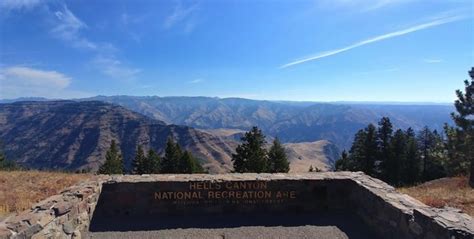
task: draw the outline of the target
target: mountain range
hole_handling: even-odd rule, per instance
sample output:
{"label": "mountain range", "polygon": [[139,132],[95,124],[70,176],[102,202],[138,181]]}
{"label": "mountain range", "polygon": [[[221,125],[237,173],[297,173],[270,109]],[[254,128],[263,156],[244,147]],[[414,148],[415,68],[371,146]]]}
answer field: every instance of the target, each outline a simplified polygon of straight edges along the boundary
{"label": "mountain range", "polygon": [[[4,145],[4,149],[7,157],[28,168],[45,169],[72,170],[88,169],[95,171],[104,161],[106,152],[112,140],[116,140],[121,150],[127,169],[131,169],[131,162],[138,145],[142,145],[145,150],[153,148],[163,155],[167,138],[171,136],[184,148],[192,152],[210,173],[220,173],[232,171],[231,155],[235,152],[238,141],[235,130],[218,130],[209,132],[186,126],[167,124],[163,122],[132,111],[121,106],[99,101],[22,101],[20,102],[0,104],[0,139]],[[331,170],[338,155],[337,148],[329,142],[321,142],[314,145],[310,143],[299,143],[297,147],[284,145],[288,153],[291,165],[309,165],[305,168],[298,166],[295,170],[307,171],[310,165],[326,170]],[[228,131],[233,137],[228,137]],[[306,149],[311,146],[311,150]]]}
{"label": "mountain range", "polygon": [[126,164],[129,169],[136,147],[140,144],[146,149],[153,148],[162,154],[167,137],[172,136],[181,145],[195,154],[207,170],[212,173],[230,172],[232,168],[231,156],[245,131],[255,125],[263,129],[269,143],[277,136],[283,143],[289,158],[292,172],[307,171],[310,166],[323,170],[331,170],[342,149],[349,148],[355,132],[370,123],[375,123],[383,116],[390,117],[395,126],[401,128],[412,127],[416,130],[426,125],[435,129],[441,129],[443,122],[450,122],[449,113],[455,109],[449,105],[400,105],[298,102],[285,102],[263,101],[234,98],[225,99],[205,97],[172,97],[99,96],[90,98],[71,100],[50,100],[41,98],[0,101],[0,139],[4,144],[5,151],[8,157],[27,167],[43,169],[65,169],[69,170],[86,169],[96,170],[103,160],[111,140],[116,140],[121,148]]}
{"label": "mountain range", "polygon": [[152,148],[162,153],[168,136],[173,136],[182,147],[193,152],[203,163],[205,168],[212,172],[225,172],[230,170],[230,156],[234,149],[234,145],[229,145],[218,137],[186,126],[168,125],[161,121],[152,119],[119,106],[97,101],[82,102],[64,101],[49,101],[45,102],[22,102],[0,105],[0,138],[4,143],[5,151],[8,157],[23,165],[34,168],[57,169],[67,169],[72,170],[89,168],[95,170],[103,163],[105,153],[110,144],[111,140],[117,140],[129,169],[137,144],[143,145],[145,149]]}
{"label": "mountain range", "polygon": [[257,126],[262,129],[265,134],[272,137],[277,137],[283,142],[295,143],[302,142],[312,142],[320,140],[327,140],[333,143],[340,149],[348,149],[352,143],[353,137],[356,132],[370,123],[376,124],[384,115],[390,118],[395,127],[404,129],[411,127],[416,131],[427,125],[433,129],[441,130],[444,123],[451,122],[450,113],[454,111],[453,105],[443,104],[418,104],[346,103],[289,102],[264,101],[235,98],[188,97],[126,96],[98,96],[82,100],[97,100],[117,104],[164,122],[172,124],[185,125],[201,129],[229,129],[248,130],[253,126]]}

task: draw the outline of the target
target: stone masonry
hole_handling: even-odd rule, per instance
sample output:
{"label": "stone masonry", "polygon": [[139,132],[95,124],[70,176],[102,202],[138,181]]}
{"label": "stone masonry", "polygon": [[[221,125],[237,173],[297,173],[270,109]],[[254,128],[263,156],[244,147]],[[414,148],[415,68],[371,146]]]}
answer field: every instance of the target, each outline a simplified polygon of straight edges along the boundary
{"label": "stone masonry", "polygon": [[[89,230],[91,219],[101,213],[171,213],[175,212],[184,213],[191,207],[181,206],[171,206],[153,201],[151,191],[159,189],[161,185],[167,185],[168,190],[174,190],[173,184],[178,185],[193,182],[209,183],[216,182],[257,182],[255,187],[259,186],[258,182],[267,182],[271,190],[296,190],[302,199],[297,199],[263,209],[280,211],[289,208],[300,210],[345,210],[356,214],[382,238],[433,239],[472,239],[474,234],[474,219],[454,208],[437,209],[427,206],[404,194],[399,193],[392,187],[381,181],[359,172],[325,172],[320,173],[286,174],[232,174],[210,175],[121,175],[97,177],[95,181],[86,181],[67,189],[60,194],[46,199],[33,206],[31,209],[0,223],[0,238],[81,238],[81,234]],[[212,204],[208,206],[200,206],[195,213],[209,213],[222,210],[235,210],[231,207]],[[150,200],[138,201],[131,195],[142,195]],[[246,206],[246,213],[261,207]],[[161,199],[161,194],[154,194]],[[151,206],[149,211],[147,202]],[[120,196],[114,197],[115,193]]]}

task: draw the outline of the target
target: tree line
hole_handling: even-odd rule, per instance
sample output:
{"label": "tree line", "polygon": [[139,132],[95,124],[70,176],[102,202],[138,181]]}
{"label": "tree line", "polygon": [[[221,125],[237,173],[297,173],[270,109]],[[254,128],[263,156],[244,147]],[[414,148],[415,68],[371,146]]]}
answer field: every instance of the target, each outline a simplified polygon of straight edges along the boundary
{"label": "tree line", "polygon": [[[139,175],[144,174],[175,173],[205,173],[205,171],[198,160],[188,150],[182,150],[179,144],[177,143],[170,137],[167,141],[165,151],[164,158],[160,157],[158,153],[152,149],[149,149],[146,155],[141,145],[137,146],[135,156],[132,161],[132,167],[130,173]],[[123,174],[126,172],[125,167],[126,169],[121,153],[114,139],[112,141],[110,147],[106,153],[106,158],[104,163],[100,167],[98,171],[99,174]]]}
{"label": "tree line", "polygon": [[370,124],[365,128],[360,130],[355,134],[353,143],[349,152],[343,151],[340,158],[336,163],[336,170],[362,171],[371,176],[381,179],[394,186],[410,185],[447,176],[462,175],[470,174],[470,184],[474,187],[474,98],[474,68],[470,71],[471,81],[465,81],[465,91],[457,90],[456,94],[458,98],[455,103],[456,112],[451,114],[455,126],[444,125],[444,132],[440,133],[427,127],[416,133],[411,127],[406,130],[398,129],[394,131],[393,125],[388,117],[384,117],[379,121],[377,126]]}

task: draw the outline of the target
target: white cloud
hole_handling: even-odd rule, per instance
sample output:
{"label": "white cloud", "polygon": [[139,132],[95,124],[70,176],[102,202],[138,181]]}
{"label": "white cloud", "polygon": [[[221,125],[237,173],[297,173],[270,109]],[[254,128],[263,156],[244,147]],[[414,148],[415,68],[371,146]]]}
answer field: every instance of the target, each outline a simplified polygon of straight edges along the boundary
{"label": "white cloud", "polygon": [[194,12],[198,9],[196,4],[187,7],[183,5],[181,1],[178,1],[174,8],[172,13],[166,18],[163,25],[165,29],[169,29],[176,25],[180,23],[184,23],[185,25],[185,31],[189,31],[193,29],[195,24],[189,21],[192,21],[191,17]]}
{"label": "white cloud", "polygon": [[43,1],[39,0],[3,0],[1,1],[0,2],[0,9],[5,9],[6,11],[15,10],[29,10],[35,7],[40,3]]}
{"label": "white cloud", "polygon": [[199,78],[192,80],[187,83],[195,84],[203,82],[204,80],[200,78]]}
{"label": "white cloud", "polygon": [[59,89],[63,89],[70,84],[71,79],[63,74],[55,71],[49,71],[39,70],[27,67],[17,66],[9,67],[2,70],[3,80],[13,79],[18,80],[18,84],[27,85],[31,85],[35,86],[40,85],[48,85],[54,88]]}
{"label": "white cloud", "polygon": [[377,42],[404,35],[418,31],[453,22],[458,21],[464,18],[463,16],[454,16],[452,17],[447,17],[439,19],[426,23],[414,26],[403,30],[397,31],[382,35],[367,39],[350,45],[345,47],[333,50],[322,52],[312,56],[305,58],[293,61],[289,63],[283,65],[279,68],[285,68],[307,62],[338,54],[347,51],[369,44]]}
{"label": "white cloud", "polygon": [[72,44],[73,47],[81,48],[96,49],[98,45],[81,36],[80,30],[87,28],[87,25],[78,18],[68,9],[66,5],[64,5],[63,9],[58,11],[54,12],[54,15],[56,19],[56,24],[51,31],[54,36],[62,40]]}
{"label": "white cloud", "polygon": [[417,0],[323,0],[319,2],[320,6],[327,8],[345,8],[356,9],[363,12],[370,11],[390,6],[394,6],[411,2],[415,1]]}
{"label": "white cloud", "polygon": [[423,59],[423,62],[431,64],[439,63],[443,62],[443,59],[435,58],[431,58],[433,59]]}
{"label": "white cloud", "polygon": [[135,79],[137,75],[142,71],[136,68],[128,67],[123,63],[117,59],[113,56],[96,56],[92,62],[104,75],[111,77],[115,79],[127,80],[131,80]]}
{"label": "white cloud", "polygon": [[[91,61],[100,72],[105,75],[115,79],[126,80],[134,79],[135,77],[141,70],[127,66],[119,60],[116,54],[120,50],[110,43],[104,42],[100,43],[91,41],[83,36],[83,30],[88,29],[88,26],[82,20],[77,17],[64,5],[63,9],[53,13],[56,19],[56,24],[52,30],[53,35],[67,43],[70,43],[72,47],[84,49],[87,49],[94,53],[95,55]],[[138,20],[125,14],[126,15],[122,15],[122,22],[127,23],[138,21]]]}
{"label": "white cloud", "polygon": [[34,97],[67,98],[89,96],[90,94],[85,93],[68,89],[71,83],[71,78],[57,71],[42,70],[21,66],[10,66],[12,67],[0,68],[0,98]]}

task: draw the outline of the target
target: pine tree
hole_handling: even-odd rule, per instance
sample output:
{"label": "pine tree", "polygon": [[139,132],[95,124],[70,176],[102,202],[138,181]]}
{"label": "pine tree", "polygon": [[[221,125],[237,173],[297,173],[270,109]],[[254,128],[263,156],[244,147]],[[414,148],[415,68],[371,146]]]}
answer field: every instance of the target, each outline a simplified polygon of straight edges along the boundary
{"label": "pine tree", "polygon": [[348,154],[346,150],[343,150],[341,154],[341,156],[336,162],[335,167],[336,171],[352,171],[354,167],[349,164],[352,162],[350,162]]}
{"label": "pine tree", "polygon": [[142,175],[140,174],[145,174],[147,170],[146,167],[145,162],[146,164],[146,158],[143,149],[141,145],[137,146],[136,154],[132,162],[132,173],[135,174]]}
{"label": "pine tree", "polygon": [[429,174],[428,167],[429,162],[432,160],[431,157],[432,153],[431,152],[433,147],[435,143],[434,138],[434,136],[430,129],[426,126],[418,133],[418,134],[417,138],[419,146],[421,161],[422,159],[422,176],[423,180],[427,180]]}
{"label": "pine tree", "polygon": [[365,145],[366,149],[366,157],[363,164],[363,171],[367,173],[367,174],[371,176],[375,176],[376,175],[375,166],[375,162],[376,164],[378,150],[377,143],[377,131],[376,127],[372,124],[369,124],[367,128],[366,129],[367,134],[366,135]]}
{"label": "pine tree", "polygon": [[461,90],[456,90],[457,99],[454,104],[456,109],[456,113],[452,113],[452,117],[457,127],[456,130],[458,135],[462,140],[459,146],[459,150],[461,151],[460,156],[462,156],[462,161],[470,163],[470,178],[469,182],[472,188],[474,185],[474,66],[469,73],[471,79],[470,83],[468,80],[464,80],[465,88],[464,94]]}
{"label": "pine tree", "polygon": [[180,161],[180,173],[185,173],[189,174],[196,173],[203,173],[204,171],[198,160],[188,151],[186,149],[182,155]]}
{"label": "pine tree", "polygon": [[386,172],[390,170],[387,164],[391,153],[390,150],[390,145],[393,135],[393,127],[391,122],[388,117],[383,117],[378,124],[379,126],[377,134],[378,152],[380,164],[377,170],[378,176],[385,179]]}
{"label": "pine tree", "polygon": [[179,162],[182,155],[182,152],[180,146],[176,143],[174,141],[170,136],[167,141],[165,151],[165,155],[161,162],[161,172],[164,173],[178,173],[179,171]]}
{"label": "pine tree", "polygon": [[386,172],[387,174],[387,182],[392,185],[397,185],[397,186],[401,184],[401,173],[402,167],[406,162],[406,136],[404,132],[399,128],[395,133],[391,143],[390,148],[391,154],[387,162],[388,166],[391,170]]}
{"label": "pine tree", "polygon": [[274,173],[281,172],[286,173],[289,171],[290,167],[289,168],[289,163],[285,150],[281,144],[278,138],[275,138],[271,147],[268,153],[268,164],[267,171],[270,173]]}
{"label": "pine tree", "polygon": [[152,149],[149,149],[148,154],[145,161],[145,173],[150,174],[156,174],[160,173],[160,169],[161,159],[159,155]]}
{"label": "pine tree", "polygon": [[411,185],[419,181],[420,177],[421,169],[420,157],[418,153],[418,147],[416,139],[415,134],[412,128],[408,128],[406,132],[406,162],[403,166],[401,180],[403,184],[407,185]]}
{"label": "pine tree", "polygon": [[21,168],[16,164],[16,162],[12,160],[10,160],[8,159],[4,151],[4,147],[2,142],[0,140],[0,170],[17,170]]}
{"label": "pine tree", "polygon": [[365,140],[366,142],[367,134],[365,130],[359,130],[355,135],[353,143],[349,151],[349,155],[347,164],[347,168],[344,170],[355,171],[363,171],[363,163],[365,160],[367,152],[364,144]]}
{"label": "pine tree", "polygon": [[349,166],[348,170],[355,171],[362,171],[368,175],[375,176],[375,164],[377,156],[377,139],[376,128],[373,124],[369,124],[364,130],[360,130],[356,133],[355,137],[354,142],[349,152],[350,153],[348,166]]}
{"label": "pine tree", "polygon": [[116,144],[115,140],[112,140],[110,147],[106,154],[106,158],[104,164],[100,166],[98,173],[101,174],[123,174],[124,172],[124,166],[122,156]]}
{"label": "pine tree", "polygon": [[444,129],[446,135],[445,148],[447,152],[447,157],[448,159],[446,163],[446,171],[449,176],[454,176],[462,174],[467,174],[469,170],[469,166],[470,162],[465,159],[466,157],[464,151],[464,138],[460,131],[460,130],[445,124]]}
{"label": "pine tree", "polygon": [[312,165],[310,165],[308,172],[314,172],[314,169]]}
{"label": "pine tree", "polygon": [[6,162],[6,157],[3,151],[3,150],[0,149],[0,170],[2,167],[3,169]]}
{"label": "pine tree", "polygon": [[235,173],[236,172],[242,173],[247,172],[255,172],[260,173],[266,171],[267,161],[267,153],[264,147],[266,143],[265,141],[265,137],[261,131],[255,126],[241,138],[242,142],[236,149],[236,153],[232,155],[232,159]]}

